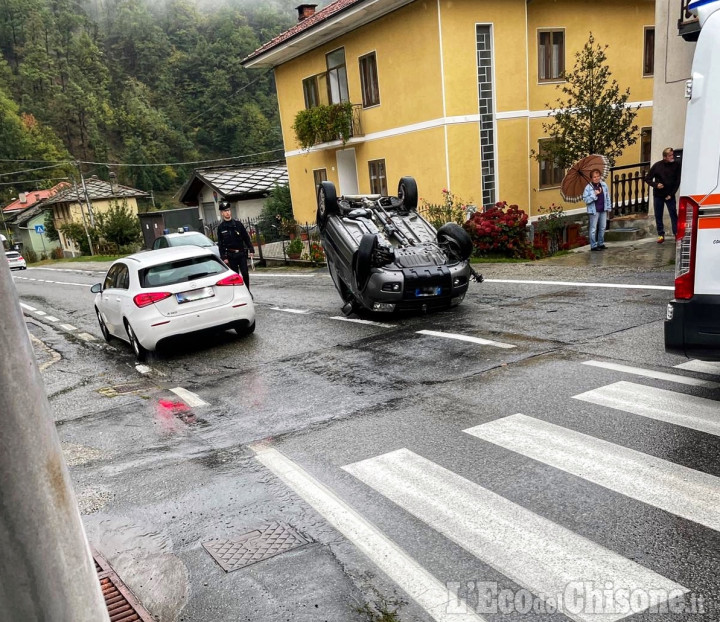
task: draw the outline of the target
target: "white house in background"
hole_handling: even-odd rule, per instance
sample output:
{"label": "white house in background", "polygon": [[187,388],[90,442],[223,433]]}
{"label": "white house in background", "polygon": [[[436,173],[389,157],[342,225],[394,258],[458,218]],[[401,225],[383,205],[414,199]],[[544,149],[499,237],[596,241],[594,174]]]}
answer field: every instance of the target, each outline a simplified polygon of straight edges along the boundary
{"label": "white house in background", "polygon": [[655,2],[655,26],[653,114],[651,162],[662,160],[662,150],[667,146],[678,150],[683,148],[687,102],[685,95],[685,83],[691,76],[691,66],[699,29],[698,19],[687,11],[688,0],[672,0],[668,2]]}
{"label": "white house in background", "polygon": [[195,169],[192,176],[179,191],[179,201],[188,206],[197,206],[205,226],[212,228],[220,219],[218,206],[222,200],[231,203],[233,218],[243,220],[259,216],[266,198],[275,186],[288,184],[287,166],[284,162],[276,162],[253,166],[226,166]]}

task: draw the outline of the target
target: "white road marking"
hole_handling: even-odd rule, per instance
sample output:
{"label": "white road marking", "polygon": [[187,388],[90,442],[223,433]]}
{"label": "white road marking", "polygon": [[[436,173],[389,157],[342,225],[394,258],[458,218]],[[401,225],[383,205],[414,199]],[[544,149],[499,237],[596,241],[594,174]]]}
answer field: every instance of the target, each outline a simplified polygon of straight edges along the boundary
{"label": "white road marking", "polygon": [[652,378],[694,386],[700,386],[708,388],[719,388],[720,384],[715,382],[684,376],[650,370],[613,363],[591,360],[583,362],[583,364],[596,367]]}
{"label": "white road marking", "polygon": [[58,325],[63,329],[69,331],[73,331],[77,330],[77,328],[71,325],[67,324],[62,324]]}
{"label": "white road marking", "polygon": [[148,366],[139,364],[135,366],[135,368],[139,373],[144,374],[148,374],[153,370]]}
{"label": "white road marking", "polygon": [[96,340],[94,336],[88,333],[80,333],[76,336],[81,339],[85,341],[94,341]]}
{"label": "white road marking", "polygon": [[559,611],[579,622],[612,622],[626,617],[629,613],[574,611],[562,606],[562,598],[570,584],[577,582],[600,592],[610,583],[617,594],[619,590],[645,590],[648,596],[647,608],[668,599],[659,595],[664,589],[674,597],[687,592],[686,588],[516,504],[406,449],[401,449],[387,454],[342,467],[347,471],[404,509],[497,570],[542,598],[558,598]]}
{"label": "white road marking", "polygon": [[465,341],[482,345],[487,345],[507,349],[517,347],[514,345],[481,338],[463,335],[429,330],[416,331],[419,334],[450,339]]}
{"label": "white road marking", "polygon": [[718,411],[720,405],[717,401],[627,382],[621,381],[596,389],[572,397],[576,399],[657,420],[720,436],[720,419]]}
{"label": "white road marking", "polygon": [[695,360],[691,360],[675,366],[677,368],[692,371],[716,375],[720,375],[720,362],[716,362]]}
{"label": "white road marking", "polygon": [[313,274],[301,274],[295,273],[291,274],[275,273],[268,273],[253,271],[253,278],[274,277],[302,278],[310,278],[316,276]]}
{"label": "white road marking", "polygon": [[47,315],[46,312],[40,310],[36,310],[35,313],[35,314],[39,316],[43,316]]}
{"label": "white road marking", "polygon": [[92,287],[92,285],[74,282],[64,282],[49,280],[32,278],[30,277],[16,277],[16,278],[29,281],[39,282],[43,282],[51,284],[71,285],[75,286],[88,287]]}
{"label": "white road marking", "polygon": [[288,313],[301,314],[305,314],[309,313],[309,310],[293,309],[289,308],[271,307],[270,310],[279,311]]}
{"label": "white road marking", "polygon": [[356,318],[350,318],[342,316],[332,316],[328,319],[335,320],[370,325],[386,328],[396,328],[395,325],[378,322]]}
{"label": "white road marking", "polygon": [[720,532],[720,478],[652,456],[521,414],[516,414],[467,429],[466,433],[546,464],[652,506],[711,528]]}
{"label": "white road marking", "polygon": [[188,406],[192,407],[196,407],[205,406],[209,404],[203,400],[196,394],[185,389],[181,387],[171,388],[170,390],[183,400]]}
{"label": "white road marking", "polygon": [[22,303],[20,303],[21,308],[22,308],[28,311],[36,311],[37,309],[29,305]]}
{"label": "white road marking", "polygon": [[46,316],[46,318],[45,319],[51,322],[55,322],[59,321],[59,319],[53,316]]}
{"label": "white road marking", "polygon": [[431,617],[439,622],[484,622],[483,618],[471,612],[461,613],[448,613],[449,605],[458,610],[456,598],[449,598],[448,589],[371,523],[363,517],[328,488],[277,450],[259,444],[250,446],[256,454],[256,458],[319,513],[424,609]]}
{"label": "white road marking", "polygon": [[485,283],[531,284],[536,285],[570,286],[581,287],[604,288],[631,289],[640,289],[655,290],[674,291],[674,286],[660,286],[652,285],[630,284],[596,283],[589,282],[553,281],[520,280],[498,279],[484,279]]}

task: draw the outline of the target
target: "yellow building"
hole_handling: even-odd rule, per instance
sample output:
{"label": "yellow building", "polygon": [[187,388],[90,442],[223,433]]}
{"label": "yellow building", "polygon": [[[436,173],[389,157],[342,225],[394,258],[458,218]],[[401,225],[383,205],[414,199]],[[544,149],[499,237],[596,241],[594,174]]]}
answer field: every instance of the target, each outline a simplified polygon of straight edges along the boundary
{"label": "yellow building", "polygon": [[97,214],[106,212],[116,205],[125,206],[134,214],[138,213],[137,198],[149,198],[149,194],[140,190],[101,180],[94,175],[83,184],[75,184],[64,189],[43,202],[42,207],[52,209],[53,215],[53,223],[59,235],[64,254],[67,258],[81,255],[80,250],[71,238],[65,235],[60,229],[65,225],[72,223],[76,223],[91,227],[95,225],[95,218]]}
{"label": "yellow building", "polygon": [[[631,104],[643,104],[635,122],[645,130],[642,140],[627,149],[617,165],[642,161],[641,149],[648,150],[652,113],[652,51],[655,2],[651,0],[607,0],[600,5],[586,0],[337,0],[316,13],[314,4],[298,6],[300,23],[255,51],[242,62],[247,67],[274,68],[293,205],[297,220],[315,220],[315,185],[324,178],[334,182],[342,194],[381,192],[395,195],[400,176],[415,176],[421,198],[439,204],[446,188],[466,202],[480,206],[504,200],[536,215],[539,207],[562,203],[558,187],[563,172],[529,157],[545,136],[541,125],[548,120],[545,104],[556,104],[562,72],[573,68],[576,53],[587,41],[591,30],[598,44],[608,44],[607,55],[611,72],[623,90],[629,86]],[[324,103],[352,103],[354,120],[352,136],[345,141],[331,140],[302,149],[293,128],[298,112]]]}

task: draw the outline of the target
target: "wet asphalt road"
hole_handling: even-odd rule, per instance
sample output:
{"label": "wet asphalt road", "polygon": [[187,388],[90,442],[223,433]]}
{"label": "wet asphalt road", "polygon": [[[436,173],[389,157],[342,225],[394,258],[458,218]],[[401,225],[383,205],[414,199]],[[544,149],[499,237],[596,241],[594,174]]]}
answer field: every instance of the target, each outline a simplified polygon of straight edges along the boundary
{"label": "wet asphalt road", "polygon": [[[571,265],[570,259],[553,265],[491,265],[483,270],[488,282],[475,286],[458,309],[431,315],[371,318],[375,325],[339,320],[339,299],[325,271],[268,271],[252,276],[259,329],[246,340],[230,334],[181,340],[138,371],[127,344],[101,342],[88,286],[100,280],[101,273],[34,269],[13,274],[31,334],[90,539],[149,610],[161,620],[372,620],[357,608],[378,603],[387,611],[399,606],[400,620],[568,620],[535,598],[535,610],[522,614],[522,601],[479,614],[478,589],[487,582],[513,596],[534,595],[575,578],[640,589],[678,590],[670,613],[642,612],[588,619],[582,610],[571,619],[719,620],[720,503],[720,429],[715,429],[720,373],[676,368],[686,360],[663,353],[662,322],[670,290],[599,286],[603,284],[671,286],[671,267]],[[274,521],[289,525],[310,543],[240,570],[226,574],[201,545],[219,539],[233,539]],[[433,617],[423,606],[421,571],[444,590],[452,605],[455,591],[469,600],[465,609],[444,605],[445,618]],[[276,452],[306,476],[304,488],[256,458],[255,451]],[[509,279],[597,283],[592,286],[495,282]],[[181,399],[172,389],[188,390],[205,404]],[[371,530],[364,544],[354,539],[359,523]],[[338,521],[333,502],[347,509],[348,523]],[[368,557],[389,550],[390,566]],[[486,341],[465,341],[436,332]],[[534,449],[525,441],[540,438]]]}

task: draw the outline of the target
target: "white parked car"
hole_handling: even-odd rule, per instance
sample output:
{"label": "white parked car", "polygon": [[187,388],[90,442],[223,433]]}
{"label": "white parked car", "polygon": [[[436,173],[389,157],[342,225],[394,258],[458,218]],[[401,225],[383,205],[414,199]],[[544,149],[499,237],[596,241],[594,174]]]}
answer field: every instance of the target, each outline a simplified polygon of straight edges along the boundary
{"label": "white parked car", "polygon": [[218,245],[209,238],[203,234],[195,231],[185,231],[182,227],[175,233],[170,233],[166,229],[164,234],[154,240],[152,248],[154,250],[171,247],[194,245],[211,250],[216,256],[220,257]]}
{"label": "white parked car", "polygon": [[27,266],[25,260],[19,252],[15,251],[6,251],[5,254],[9,264],[10,269],[18,269],[25,270]]}
{"label": "white parked car", "polygon": [[138,253],[115,261],[111,266],[103,282],[93,286],[91,290],[95,295],[95,309],[103,336],[108,342],[114,336],[130,343],[138,360],[144,360],[147,352],[155,350],[160,342],[170,337],[208,329],[226,330],[231,328],[241,335],[251,334],[255,329],[255,312],[253,302],[241,276],[230,269],[209,250],[194,246],[182,246]]}

